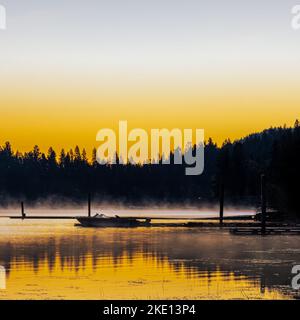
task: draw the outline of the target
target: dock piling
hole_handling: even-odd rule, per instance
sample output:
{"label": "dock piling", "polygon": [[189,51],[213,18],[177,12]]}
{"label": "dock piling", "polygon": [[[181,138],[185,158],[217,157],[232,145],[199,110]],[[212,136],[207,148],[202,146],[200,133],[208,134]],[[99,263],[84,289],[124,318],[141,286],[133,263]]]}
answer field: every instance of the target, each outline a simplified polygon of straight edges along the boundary
{"label": "dock piling", "polygon": [[220,186],[220,206],[219,217],[219,221],[220,225],[223,225],[224,208],[224,183],[222,179]]}
{"label": "dock piling", "polygon": [[261,233],[264,234],[266,233],[266,177],[263,173],[261,176]]}
{"label": "dock piling", "polygon": [[22,219],[25,219],[26,217],[25,211],[24,208],[24,203],[22,200],[21,205],[21,211]]}
{"label": "dock piling", "polygon": [[88,197],[88,217],[91,217],[91,195],[89,192]]}

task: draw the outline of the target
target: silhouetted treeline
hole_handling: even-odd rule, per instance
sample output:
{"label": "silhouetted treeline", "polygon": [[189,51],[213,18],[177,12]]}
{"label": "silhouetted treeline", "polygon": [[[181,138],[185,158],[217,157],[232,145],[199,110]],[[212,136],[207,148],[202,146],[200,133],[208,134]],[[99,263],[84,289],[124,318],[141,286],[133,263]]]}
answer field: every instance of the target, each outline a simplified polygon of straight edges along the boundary
{"label": "silhouetted treeline", "polygon": [[[99,165],[96,160],[96,149],[89,162],[85,149],[81,150],[77,147],[73,150],[67,151],[63,150],[58,154],[50,147],[46,155],[36,146],[29,152],[22,154],[13,150],[9,142],[0,148],[0,205],[6,205],[8,201],[24,199],[34,201],[55,196],[80,202],[86,199],[87,193],[91,192],[98,201],[105,200],[130,204],[142,204],[152,201],[156,203],[201,204],[213,203],[217,201],[221,182],[225,185],[226,201],[232,204],[259,204],[260,186],[260,174],[266,173],[268,181],[268,192],[269,206],[291,213],[296,213],[300,216],[300,206],[298,198],[300,172],[299,168],[300,154],[300,124],[296,120],[294,128],[281,127],[267,129],[260,133],[255,133],[234,142],[228,140],[219,148],[210,138],[205,144],[205,166],[204,173],[200,176],[185,176],[185,165],[164,165],[160,164],[136,165]],[[174,154],[170,154],[171,160]]]}

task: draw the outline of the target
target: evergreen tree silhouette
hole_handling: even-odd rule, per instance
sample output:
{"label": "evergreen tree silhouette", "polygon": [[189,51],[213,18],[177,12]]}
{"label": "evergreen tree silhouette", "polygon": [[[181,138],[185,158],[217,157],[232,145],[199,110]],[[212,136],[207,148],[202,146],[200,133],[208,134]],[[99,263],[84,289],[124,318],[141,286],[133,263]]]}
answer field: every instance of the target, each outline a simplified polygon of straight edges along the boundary
{"label": "evergreen tree silhouette", "polygon": [[[34,203],[38,199],[57,196],[77,202],[86,201],[87,193],[91,192],[95,199],[103,200],[120,201],[130,204],[142,204],[151,201],[157,204],[164,203],[190,203],[196,205],[203,203],[218,201],[220,186],[224,183],[226,202],[241,204],[255,204],[259,198],[261,173],[266,173],[268,180],[268,198],[270,207],[300,217],[300,204],[298,195],[300,176],[299,164],[300,154],[300,122],[296,120],[294,126],[290,128],[286,126],[268,129],[258,133],[252,134],[233,142],[227,139],[219,148],[210,137],[205,144],[205,168],[203,174],[199,176],[185,176],[185,166],[173,164],[174,158],[181,155],[181,151],[176,150],[168,155],[159,156],[157,163],[137,164],[113,165],[97,163],[97,149],[93,150],[90,158],[85,149],[80,150],[79,146],[66,152],[63,148],[58,154],[51,146],[45,155],[36,144],[32,150],[23,154],[18,151],[14,152],[10,143],[6,142],[0,148],[0,204],[5,205],[12,200],[18,201],[25,199]],[[170,159],[170,165],[163,165],[166,159]],[[116,154],[116,163],[120,162],[118,154]],[[193,146],[193,153],[197,146]]]}

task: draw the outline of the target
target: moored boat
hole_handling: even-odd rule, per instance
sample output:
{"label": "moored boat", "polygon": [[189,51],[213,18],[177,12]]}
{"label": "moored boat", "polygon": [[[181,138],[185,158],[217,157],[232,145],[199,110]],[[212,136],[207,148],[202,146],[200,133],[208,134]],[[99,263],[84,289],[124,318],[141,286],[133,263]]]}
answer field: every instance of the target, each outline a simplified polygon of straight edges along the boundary
{"label": "moored boat", "polygon": [[141,219],[135,218],[114,216],[114,217],[107,216],[103,214],[96,214],[95,216],[91,217],[80,217],[76,218],[80,224],[81,226],[88,227],[141,227],[150,226],[151,224],[151,219],[145,218]]}

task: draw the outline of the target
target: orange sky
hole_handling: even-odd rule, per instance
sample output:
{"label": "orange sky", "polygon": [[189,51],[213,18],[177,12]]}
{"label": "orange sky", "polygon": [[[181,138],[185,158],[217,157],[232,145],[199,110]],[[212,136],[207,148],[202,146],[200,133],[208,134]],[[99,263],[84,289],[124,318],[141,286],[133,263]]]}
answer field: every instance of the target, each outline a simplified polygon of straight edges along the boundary
{"label": "orange sky", "polygon": [[1,116],[3,120],[1,126],[1,142],[8,140],[12,142],[14,147],[22,151],[30,149],[34,144],[38,144],[44,150],[51,146],[57,149],[73,147],[77,144],[90,150],[93,146],[97,146],[96,133],[102,128],[112,128],[117,130],[119,120],[127,120],[129,129],[140,128],[148,130],[152,128],[204,128],[206,138],[211,137],[219,143],[228,137],[233,139],[273,126],[286,124],[291,126],[299,114],[300,96],[292,84],[288,85],[279,81],[270,84],[241,81],[236,77],[232,83],[206,84],[200,83],[190,87],[180,82],[152,84],[145,83],[109,85],[87,83],[82,79],[76,83],[69,83],[64,79],[63,83],[55,82],[45,84],[32,81],[21,86],[14,85],[15,90],[12,90],[9,83],[1,98]]}

